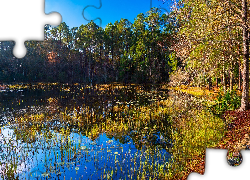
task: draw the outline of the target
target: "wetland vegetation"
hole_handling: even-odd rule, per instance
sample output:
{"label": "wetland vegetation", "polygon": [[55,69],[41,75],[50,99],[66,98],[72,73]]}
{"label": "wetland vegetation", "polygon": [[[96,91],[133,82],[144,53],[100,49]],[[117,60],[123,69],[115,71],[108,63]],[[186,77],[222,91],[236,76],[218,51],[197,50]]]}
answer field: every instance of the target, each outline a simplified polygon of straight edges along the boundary
{"label": "wetland vegetation", "polygon": [[99,179],[165,179],[174,178],[178,174],[186,175],[188,162],[194,160],[204,154],[205,147],[209,146],[213,147],[220,139],[222,135],[224,124],[221,119],[215,116],[206,109],[202,108],[202,100],[189,97],[181,92],[170,90],[164,85],[154,86],[111,84],[107,84],[92,86],[76,84],[72,85],[54,83],[50,84],[37,84],[17,85],[9,86],[1,92],[2,100],[1,142],[1,174],[3,179],[36,179],[50,178],[55,179]]}
{"label": "wetland vegetation", "polygon": [[[234,6],[227,1],[218,1],[184,0],[174,4],[169,14],[163,13],[156,7],[144,14],[139,14],[132,23],[125,19],[108,24],[105,28],[100,27],[92,21],[85,25],[71,28],[64,22],[57,27],[45,26],[45,40],[41,42],[29,41],[25,43],[29,53],[21,60],[12,56],[13,42],[0,42],[0,127],[1,131],[0,142],[0,169],[1,179],[163,179],[186,179],[189,173],[194,171],[204,173],[205,148],[229,148],[229,161],[233,165],[238,165],[241,161],[239,150],[250,148],[249,129],[249,68],[248,64],[249,48],[246,11],[248,11],[246,0],[242,0],[242,4],[234,1]],[[237,13],[239,8],[242,8],[242,19]]]}

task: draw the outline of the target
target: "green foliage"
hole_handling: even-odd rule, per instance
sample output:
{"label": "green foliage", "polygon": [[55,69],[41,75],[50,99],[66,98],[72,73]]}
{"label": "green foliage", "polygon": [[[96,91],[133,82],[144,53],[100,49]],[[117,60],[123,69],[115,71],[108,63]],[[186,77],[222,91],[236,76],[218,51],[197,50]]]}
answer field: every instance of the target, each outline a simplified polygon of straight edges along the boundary
{"label": "green foliage", "polygon": [[168,64],[171,68],[172,72],[176,71],[178,66],[178,60],[176,56],[176,53],[174,52],[169,55],[169,60]]}
{"label": "green foliage", "polygon": [[225,94],[224,94],[222,89],[219,90],[218,96],[216,100],[216,104],[212,106],[212,111],[216,114],[221,114],[225,112],[227,110],[234,110],[240,107],[241,101],[241,96],[238,95],[236,90],[235,87],[232,91],[228,90],[227,90]]}
{"label": "green foliage", "polygon": [[[238,79],[239,71],[242,61],[242,41],[242,27],[239,25],[243,22],[241,18],[237,13],[239,7],[241,7],[241,1],[234,1],[234,6],[230,3],[226,3],[222,1],[214,0],[215,1],[193,0],[182,0],[178,9],[175,11],[176,15],[176,19],[179,24],[179,28],[176,37],[175,49],[177,56],[181,58],[188,65],[186,69],[194,75],[195,80],[199,81],[199,75],[221,78],[221,74],[229,74],[233,72],[234,79]],[[199,82],[194,82],[198,84],[204,85]],[[230,40],[234,38],[234,42]]]}
{"label": "green foliage", "polygon": [[126,19],[122,19],[113,23],[109,23],[105,28],[100,27],[92,21],[87,24],[71,28],[64,22],[57,27],[53,27],[46,25],[44,31],[46,40],[42,42],[30,41],[26,43],[28,51],[27,55],[22,59],[17,59],[12,55],[13,42],[0,42],[0,63],[1,67],[0,72],[0,78],[1,82],[42,82],[95,83],[124,82],[137,83],[153,83],[166,82],[168,79],[169,67],[168,63],[169,59],[169,49],[171,41],[171,23],[169,22],[169,17],[156,8],[153,8],[145,14],[142,13],[138,15],[133,24]]}
{"label": "green foliage", "polygon": [[168,161],[168,173],[163,174],[164,179],[186,179],[187,175],[191,172],[198,169],[191,169],[199,166],[199,165],[203,159],[205,152],[205,148],[214,148],[219,142],[223,136],[225,129],[225,125],[222,119],[207,110],[204,105],[200,104],[199,99],[191,98],[187,99],[185,94],[175,94],[176,100],[169,98],[168,100],[174,102],[169,104],[170,108],[169,109],[170,117],[172,117],[173,126],[172,135],[171,133],[172,142],[174,142],[172,147],[168,149],[172,156],[172,161]]}

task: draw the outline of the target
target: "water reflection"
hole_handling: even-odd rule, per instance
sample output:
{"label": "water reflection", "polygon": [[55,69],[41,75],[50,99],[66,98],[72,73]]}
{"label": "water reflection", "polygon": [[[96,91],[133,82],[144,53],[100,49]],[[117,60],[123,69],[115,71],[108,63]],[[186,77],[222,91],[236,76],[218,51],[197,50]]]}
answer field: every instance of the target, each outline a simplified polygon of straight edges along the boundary
{"label": "water reflection", "polygon": [[122,179],[139,179],[152,177],[157,178],[159,169],[165,170],[166,164],[170,155],[165,149],[170,144],[168,116],[164,113],[159,112],[162,105],[158,102],[167,97],[164,91],[159,91],[155,92],[143,90],[140,86],[127,86],[122,87],[118,85],[114,87],[106,86],[105,85],[93,88],[80,86],[56,85],[51,86],[31,87],[16,90],[10,90],[0,93],[3,99],[2,104],[1,152],[1,175],[2,179],[40,179],[48,178],[57,179]]}

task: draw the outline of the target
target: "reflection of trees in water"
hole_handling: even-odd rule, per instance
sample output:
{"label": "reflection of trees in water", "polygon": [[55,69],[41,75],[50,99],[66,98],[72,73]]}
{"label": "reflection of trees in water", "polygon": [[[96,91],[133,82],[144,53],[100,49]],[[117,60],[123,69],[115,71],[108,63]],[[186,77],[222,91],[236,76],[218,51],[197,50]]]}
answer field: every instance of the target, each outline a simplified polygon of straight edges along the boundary
{"label": "reflection of trees in water", "polygon": [[[86,163],[93,162],[95,169],[102,170],[102,167],[108,169],[109,167],[102,164],[98,164],[98,161],[94,161],[94,157],[89,155],[89,153],[94,152],[99,152],[103,158],[107,152],[114,151],[121,153],[122,146],[116,146],[112,145],[113,141],[107,142],[111,144],[109,148],[102,146],[103,142],[97,141],[92,142],[84,141],[83,136],[79,135],[75,138],[72,137],[72,133],[70,133],[69,129],[64,131],[59,132],[60,136],[53,136],[48,132],[52,132],[48,129],[41,132],[44,134],[40,134],[36,142],[29,144],[25,142],[21,143],[19,141],[19,147],[23,147],[17,151],[21,154],[21,159],[27,160],[30,162],[24,162],[26,167],[26,164],[33,164],[35,168],[39,163],[43,163],[45,167],[40,170],[36,168],[28,175],[33,175],[32,179],[36,176],[42,178],[49,177],[53,177],[57,176],[60,177],[66,173],[67,169],[77,168],[77,165],[81,165]],[[13,179],[17,177],[18,170],[14,167],[8,167],[8,171],[12,173],[12,175],[7,177],[14,177],[10,179]],[[9,162],[18,162],[15,156],[9,156]],[[43,159],[35,157],[35,154],[39,152],[43,154]],[[14,148],[8,151],[16,152],[15,146],[10,146]],[[119,160],[120,161],[125,158],[123,153]],[[20,178],[23,178],[24,173],[20,173]],[[55,160],[54,158],[52,162],[49,158],[55,156]],[[108,162],[108,156],[104,160]],[[125,166],[122,168],[126,168],[126,164],[122,164]],[[116,163],[111,166],[117,166]],[[82,146],[83,143],[86,146]],[[126,162],[127,164],[132,162]],[[6,151],[7,155],[9,153]],[[31,169],[26,170],[30,171]],[[98,156],[95,157],[98,158]],[[6,175],[2,174],[4,176]]]}
{"label": "reflection of trees in water", "polygon": [[[28,107],[35,106],[44,105],[48,104],[48,98],[56,98],[60,106],[64,107],[76,107],[84,105],[94,109],[99,106],[105,108],[108,104],[109,101],[112,104],[117,101],[124,102],[139,100],[140,105],[147,103],[148,96],[144,96],[146,91],[147,92],[151,91],[154,88],[150,86],[131,85],[125,86],[118,84],[87,86],[89,85],[83,85],[51,84],[45,84],[43,85],[38,84],[34,85],[24,85],[15,89],[10,89],[4,92],[0,92],[1,105],[4,110],[0,109],[2,111],[6,110],[6,108],[18,110],[21,109],[28,109]],[[159,87],[156,87],[157,93],[160,94],[167,94],[163,91],[159,91]]]}
{"label": "reflection of trees in water", "polygon": [[12,180],[18,179],[15,174],[23,173],[21,172],[28,171],[31,167],[31,159],[27,156],[31,156],[25,147],[24,149],[21,145],[20,147],[20,142],[15,139],[15,133],[11,130],[7,128],[3,129],[1,129],[0,142],[1,142],[0,147],[0,162],[1,162],[0,166],[0,170],[1,178],[4,179],[14,179]]}
{"label": "reflection of trees in water", "polygon": [[[123,102],[116,100],[116,102],[122,102],[118,104],[107,101],[105,108],[101,107],[96,107],[97,111],[95,109],[88,106],[83,106],[75,108],[69,107],[63,108],[60,104],[59,100],[54,98],[48,98],[47,113],[43,113],[34,115],[30,115],[26,114],[23,116],[16,118],[15,121],[19,126],[21,131],[27,129],[33,128],[37,131],[41,131],[41,127],[44,126],[49,127],[49,129],[58,131],[61,128],[68,128],[72,132],[82,132],[93,140],[98,137],[99,133],[105,132],[112,137],[118,138],[120,140],[125,142],[125,139],[132,139],[140,147],[144,145],[152,146],[161,144],[164,148],[168,143],[164,142],[163,139],[169,139],[168,134],[169,125],[167,115],[163,114],[159,117],[153,117],[149,114],[150,119],[146,121],[140,119],[140,114],[136,114],[136,107],[131,100],[128,104],[128,102]],[[109,128],[111,120],[119,129],[113,130]],[[144,107],[148,109],[153,107]],[[30,138],[31,140],[35,138]]]}
{"label": "reflection of trees in water", "polygon": [[[12,120],[10,127],[14,129],[14,133],[17,141],[25,144],[30,147],[30,152],[35,154],[38,150],[61,151],[61,157],[57,160],[67,162],[78,161],[81,156],[80,151],[81,147],[74,147],[69,136],[75,133],[88,137],[94,141],[99,137],[101,133],[105,133],[110,138],[114,138],[123,144],[126,144],[132,141],[135,145],[137,149],[159,147],[165,149],[165,147],[170,145],[170,127],[168,118],[166,112],[162,113],[157,112],[161,106],[160,101],[166,96],[165,92],[157,92],[145,91],[141,86],[122,86],[118,85],[112,86],[97,85],[94,87],[87,87],[63,85],[59,86],[53,86],[50,88],[46,87],[44,92],[45,96],[36,96],[41,94],[33,89],[30,97],[24,90],[24,97],[28,99],[42,99],[35,105],[37,101],[29,101],[25,102],[25,108],[13,110],[10,116]],[[61,139],[55,139],[55,133],[61,134]],[[56,171],[57,173],[61,172],[60,167]]]}

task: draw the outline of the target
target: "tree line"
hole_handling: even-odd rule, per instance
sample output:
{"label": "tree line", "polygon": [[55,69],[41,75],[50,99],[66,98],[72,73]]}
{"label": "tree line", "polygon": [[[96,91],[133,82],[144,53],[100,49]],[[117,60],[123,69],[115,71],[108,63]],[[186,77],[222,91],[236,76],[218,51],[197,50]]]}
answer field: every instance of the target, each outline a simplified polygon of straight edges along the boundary
{"label": "tree line", "polygon": [[175,38],[173,45],[174,51],[172,55],[174,58],[176,63],[182,64],[183,70],[188,73],[188,77],[192,83],[193,82],[203,81],[210,85],[214,84],[218,86],[219,81],[224,88],[224,91],[231,90],[235,87],[242,91],[241,110],[246,110],[249,106],[248,104],[249,94],[249,22],[248,14],[249,0],[244,0],[239,1],[233,0],[227,0],[223,1],[215,0],[182,0],[177,3],[173,12],[178,28],[177,33],[173,34]]}
{"label": "tree line", "polygon": [[65,22],[56,27],[45,26],[45,41],[40,42],[30,41],[26,43],[28,54],[22,59],[16,59],[12,54],[13,42],[0,42],[0,82],[37,82],[102,83],[118,82],[129,83],[160,83],[169,81],[169,74],[175,71],[180,75],[180,69],[185,72],[187,83],[195,85],[200,84],[216,85],[220,84],[224,87],[224,91],[231,90],[235,87],[242,91],[241,110],[248,109],[249,89],[249,22],[248,14],[249,0],[227,0],[223,1],[215,0],[180,0],[172,6],[172,10],[168,15],[155,8],[144,14],[138,14],[133,23],[125,19],[110,23],[104,28],[98,26],[92,21],[85,25],[78,27],[69,28]]}
{"label": "tree line", "polygon": [[170,47],[172,36],[174,30],[173,19],[156,8],[154,8],[144,14],[140,13],[135,19],[133,24],[126,19],[122,19],[114,23],[110,23],[104,28],[100,27],[92,21],[85,25],[78,27],[69,28],[65,22],[61,23],[58,27],[45,26],[45,41],[40,42],[34,41],[29,41],[25,43],[28,50],[27,54],[24,58],[20,59],[13,57],[12,50],[15,42],[1,42],[0,48],[0,82],[56,82],[79,83],[108,83],[112,82],[135,83],[157,83],[166,82],[171,68],[169,62]]}

